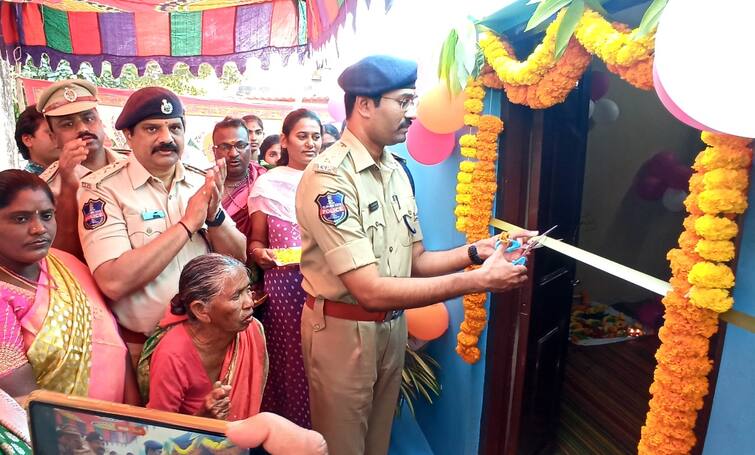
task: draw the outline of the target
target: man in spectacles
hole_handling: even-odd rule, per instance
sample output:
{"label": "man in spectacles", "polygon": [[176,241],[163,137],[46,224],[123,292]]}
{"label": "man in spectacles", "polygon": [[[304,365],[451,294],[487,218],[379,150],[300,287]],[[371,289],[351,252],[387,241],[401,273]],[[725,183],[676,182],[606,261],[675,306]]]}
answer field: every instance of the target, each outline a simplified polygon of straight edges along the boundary
{"label": "man in spectacles", "polygon": [[[250,139],[250,132],[245,123],[242,119],[227,117],[215,125],[213,132],[213,152],[216,159],[225,158],[227,167],[227,173],[221,203],[226,212],[235,221],[237,229],[246,236],[248,242],[251,237],[252,224],[247,207],[249,192],[257,177],[266,172],[265,168],[252,159],[252,149]],[[253,284],[259,282],[260,271],[249,255],[248,265],[252,271],[252,278]],[[247,252],[249,248],[247,243]]]}

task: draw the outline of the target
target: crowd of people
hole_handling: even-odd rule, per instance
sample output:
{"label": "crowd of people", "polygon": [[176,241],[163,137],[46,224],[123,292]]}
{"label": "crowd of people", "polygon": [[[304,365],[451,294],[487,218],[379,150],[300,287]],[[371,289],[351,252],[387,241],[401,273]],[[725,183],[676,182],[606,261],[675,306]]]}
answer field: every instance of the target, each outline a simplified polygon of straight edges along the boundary
{"label": "crowd of people", "polygon": [[[168,89],[156,87],[143,88],[131,94],[114,126],[125,134],[131,152],[118,154],[105,147],[104,126],[97,110],[97,87],[79,79],[54,83],[18,119],[16,137],[19,151],[29,163],[26,169],[0,171],[0,328],[0,390],[19,400],[38,388],[163,410],[235,421],[268,411],[323,435],[332,454],[386,454],[399,387],[407,334],[403,309],[435,303],[470,292],[503,291],[519,286],[526,278],[526,267],[511,265],[512,254],[495,248],[495,237],[442,252],[425,252],[411,177],[404,161],[384,148],[403,141],[416,112],[416,63],[386,56],[370,56],[346,69],[339,78],[347,114],[344,130],[322,124],[316,113],[300,108],[286,115],[280,132],[266,137],[260,117],[226,118],[215,125],[212,136],[215,163],[204,171],[181,162],[187,123],[181,99]],[[301,263],[281,262],[278,253],[301,248]],[[474,263],[479,270],[456,274]]]}

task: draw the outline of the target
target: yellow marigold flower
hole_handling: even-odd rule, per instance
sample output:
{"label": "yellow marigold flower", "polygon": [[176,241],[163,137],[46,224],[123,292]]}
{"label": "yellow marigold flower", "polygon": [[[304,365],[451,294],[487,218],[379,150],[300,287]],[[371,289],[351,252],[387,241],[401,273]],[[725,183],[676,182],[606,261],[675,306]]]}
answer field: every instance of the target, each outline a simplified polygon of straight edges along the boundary
{"label": "yellow marigold flower", "polygon": [[598,56],[606,63],[612,65],[631,66],[639,61],[649,59],[653,53],[654,47],[654,39],[646,36],[635,40],[631,33],[624,33],[615,29],[607,20],[594,11],[587,9],[578,23],[574,33],[575,38],[584,46],[587,51]]}
{"label": "yellow marigold flower", "polygon": [[697,234],[702,237],[709,240],[727,240],[735,237],[738,233],[738,227],[737,223],[730,219],[724,217],[720,217],[712,215],[703,215],[695,220],[694,227]]}
{"label": "yellow marigold flower", "polygon": [[461,172],[463,172],[470,173],[474,171],[476,167],[476,163],[471,161],[464,161],[460,162],[459,167],[459,168]]}
{"label": "yellow marigold flower", "polygon": [[477,149],[472,147],[461,147],[460,150],[461,155],[468,158],[475,158],[477,154]]}
{"label": "yellow marigold flower", "polygon": [[468,126],[476,127],[478,124],[480,116],[477,114],[465,114],[464,117],[464,124]]}
{"label": "yellow marigold flower", "polygon": [[736,136],[717,133],[706,131],[701,132],[701,140],[708,145],[714,147],[721,146],[733,148],[737,148],[748,147],[753,140],[749,138],[744,138]]}
{"label": "yellow marigold flower", "polygon": [[468,216],[471,210],[469,206],[467,205],[460,204],[455,207],[454,213],[457,218],[460,217]]}
{"label": "yellow marigold flower", "polygon": [[464,101],[464,107],[466,111],[472,114],[478,114],[482,111],[484,106],[482,101],[475,99],[468,99]]}
{"label": "yellow marigold flower", "polygon": [[472,134],[463,134],[459,139],[459,143],[461,147],[475,147],[477,142],[477,138],[476,135]]}
{"label": "yellow marigold flower", "polygon": [[697,204],[703,212],[708,214],[727,213],[732,213],[741,214],[747,209],[747,201],[746,194],[740,191],[725,189],[715,189],[701,192],[697,200]]}
{"label": "yellow marigold flower", "polygon": [[455,225],[456,230],[460,232],[465,232],[466,224],[466,218],[464,217],[459,217],[456,222]]}
{"label": "yellow marigold flower", "polygon": [[712,240],[700,239],[695,247],[695,251],[703,258],[710,261],[719,262],[727,262],[732,260],[735,255],[735,246],[733,242],[726,240]]}
{"label": "yellow marigold flower", "polygon": [[703,175],[703,182],[705,190],[716,189],[729,189],[743,191],[748,187],[748,170],[744,169],[714,169],[707,172]]}
{"label": "yellow marigold flower", "polygon": [[472,192],[472,186],[469,184],[457,184],[456,188],[456,192],[459,193],[463,194],[467,194]]}
{"label": "yellow marigold flower", "polygon": [[[480,100],[484,98],[485,94],[485,90],[481,87],[472,85],[468,85],[464,90],[464,91],[470,99],[478,99]],[[500,52],[499,56],[505,54],[505,52],[502,48],[494,52]]]}
{"label": "yellow marigold flower", "polygon": [[472,200],[472,196],[468,194],[457,194],[456,197],[456,201],[457,203],[466,204],[470,204]]}
{"label": "yellow marigold flower", "polygon": [[699,172],[695,172],[690,178],[689,185],[689,189],[691,193],[698,193],[704,190],[703,180],[704,174]]}
{"label": "yellow marigold flower", "polygon": [[716,289],[704,288],[693,286],[690,291],[690,302],[697,307],[709,309],[719,313],[725,312],[732,308],[734,302],[728,290],[722,289]]}
{"label": "yellow marigold flower", "polygon": [[457,181],[460,183],[471,183],[472,181],[472,175],[471,173],[463,172],[459,172],[457,175]]}
{"label": "yellow marigold flower", "polygon": [[688,275],[688,282],[694,286],[710,288],[730,288],[734,286],[734,275],[732,271],[728,266],[720,264],[716,264],[709,262],[699,262],[693,266]]}

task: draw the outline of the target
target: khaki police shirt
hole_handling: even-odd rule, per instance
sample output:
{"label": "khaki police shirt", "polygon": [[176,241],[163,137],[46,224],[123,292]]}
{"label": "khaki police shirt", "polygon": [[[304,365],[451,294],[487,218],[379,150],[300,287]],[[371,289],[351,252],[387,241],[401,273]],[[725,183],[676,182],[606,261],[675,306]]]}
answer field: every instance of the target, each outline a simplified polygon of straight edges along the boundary
{"label": "khaki police shirt", "polygon": [[[39,177],[46,181],[56,198],[60,195],[62,180],[59,170],[59,161],[55,160]],[[113,163],[117,160],[126,158],[128,154],[117,153],[105,147],[106,160],[108,165]],[[86,176],[94,172],[81,164],[79,164],[74,168],[74,172],[79,181]]]}
{"label": "khaki police shirt", "polygon": [[[152,176],[132,154],[129,158],[105,167],[83,179],[79,197],[79,231],[83,252],[90,270],[94,272],[101,264],[117,258],[126,252],[146,245],[180,220],[184,214],[189,200],[204,183],[205,177],[197,170],[178,163],[172,187],[168,191],[160,180]],[[201,233],[196,233],[156,278],[141,289],[112,303],[111,307],[121,325],[130,330],[147,334],[151,332],[164,314],[171,300],[177,292],[180,272],[191,259],[209,252],[209,245]],[[229,216],[223,222],[235,225]]]}
{"label": "khaki police shirt", "polygon": [[302,239],[301,271],[304,277],[302,287],[312,296],[348,303],[357,303],[340,279],[339,275],[373,263],[377,265],[381,277],[409,277],[411,273],[413,243],[422,240],[416,203],[408,177],[391,153],[384,151],[379,164],[375,162],[367,150],[351,132],[345,130],[342,138],[313,160],[305,170],[296,194],[296,211]]}

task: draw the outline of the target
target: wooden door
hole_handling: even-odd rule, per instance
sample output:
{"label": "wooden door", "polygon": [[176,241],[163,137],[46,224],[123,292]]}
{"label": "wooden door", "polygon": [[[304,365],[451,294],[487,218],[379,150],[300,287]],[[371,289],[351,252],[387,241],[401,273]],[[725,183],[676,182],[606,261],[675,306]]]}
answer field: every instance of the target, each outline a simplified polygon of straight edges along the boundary
{"label": "wooden door", "polygon": [[[557,422],[564,362],[568,340],[568,330],[575,271],[575,261],[542,247],[530,261],[530,278],[527,285],[519,291],[494,296],[488,338],[486,384],[480,454],[536,454],[546,450],[554,439]],[[563,103],[546,110],[534,111],[503,102],[502,117],[506,125],[499,170],[501,186],[499,193],[497,215],[505,220],[543,232],[557,223],[559,227],[550,235],[576,245],[579,222],[588,124],[589,92],[581,82]]]}

